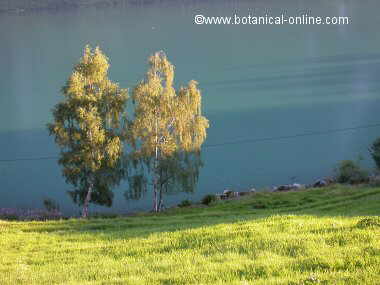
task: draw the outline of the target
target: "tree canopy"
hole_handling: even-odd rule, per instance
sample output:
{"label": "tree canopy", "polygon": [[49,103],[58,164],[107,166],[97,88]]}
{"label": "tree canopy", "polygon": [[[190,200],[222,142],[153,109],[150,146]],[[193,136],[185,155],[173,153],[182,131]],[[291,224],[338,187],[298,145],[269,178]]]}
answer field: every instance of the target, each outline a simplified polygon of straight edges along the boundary
{"label": "tree canopy", "polygon": [[158,212],[163,206],[163,195],[180,191],[189,192],[194,191],[199,177],[199,170],[202,165],[201,156],[201,147],[206,138],[206,131],[209,126],[208,120],[201,113],[201,94],[196,81],[192,80],[185,86],[175,90],[174,85],[174,67],[163,52],[158,52],[149,57],[149,68],[145,78],[133,89],[132,104],[133,114],[128,118],[125,112],[128,99],[127,90],[120,87],[108,78],[109,60],[98,47],[94,49],[87,45],[82,56],[62,90],[63,99],[53,108],[53,122],[48,125],[49,131],[61,149],[59,163],[62,167],[62,172],[67,182],[73,185],[74,189],[69,192],[74,202],[83,206],[83,217],[88,216],[88,206],[90,202],[111,207],[113,198],[112,188],[118,185],[125,177],[130,184],[125,196],[129,199],[138,199],[145,195],[151,187],[153,191],[153,209]]}
{"label": "tree canopy", "polygon": [[133,150],[131,156],[136,174],[130,177],[130,190],[126,197],[139,198],[147,192],[149,181],[153,188],[153,211],[159,211],[163,205],[163,194],[181,191],[190,192],[194,190],[199,174],[199,169],[202,165],[200,154],[202,145],[206,137],[206,130],[209,125],[208,121],[201,113],[201,94],[196,81],[192,80],[184,87],[174,90],[174,67],[163,52],[157,52],[149,58],[149,69],[144,80],[134,88],[132,97],[134,106],[133,118],[129,124],[130,137]]}
{"label": "tree canopy", "polygon": [[125,173],[125,168],[122,161],[124,147],[123,143],[126,138],[125,125],[125,107],[128,97],[127,90],[120,88],[117,83],[112,82],[108,77],[109,64],[108,59],[98,47],[94,49],[86,45],[83,56],[75,66],[73,71],[62,91],[63,99],[53,108],[53,122],[48,125],[49,133],[55,137],[55,141],[61,149],[59,163],[62,167],[62,172],[67,182],[74,186],[74,190],[69,191],[74,201],[83,207],[83,217],[88,216],[88,204],[91,202],[102,205],[111,206],[113,197],[112,188],[119,184]]}

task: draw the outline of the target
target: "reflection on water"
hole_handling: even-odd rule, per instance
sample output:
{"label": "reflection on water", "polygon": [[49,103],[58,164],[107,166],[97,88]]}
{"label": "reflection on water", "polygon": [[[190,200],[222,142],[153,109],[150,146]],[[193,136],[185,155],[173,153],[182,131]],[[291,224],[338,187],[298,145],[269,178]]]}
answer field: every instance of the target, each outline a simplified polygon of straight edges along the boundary
{"label": "reflection on water", "polygon": [[[59,91],[86,43],[99,44],[111,60],[110,77],[124,87],[131,87],[145,74],[147,57],[154,51],[164,50],[176,67],[176,78],[178,85],[193,79],[199,81],[203,94],[204,114],[212,121],[206,144],[211,145],[240,138],[263,138],[379,123],[380,92],[377,77],[380,72],[380,44],[376,29],[378,22],[376,3],[361,4],[356,1],[305,1],[191,1],[152,1],[143,5],[131,4],[122,6],[59,11],[48,11],[28,13],[24,15],[0,15],[0,146],[0,160],[34,157],[57,156],[57,149],[45,129],[45,125],[50,119],[50,109],[59,101]],[[290,182],[290,176],[302,183],[330,174],[336,162],[342,159],[355,158],[360,154],[365,155],[367,165],[371,166],[366,149],[370,142],[380,135],[380,127],[353,131],[283,140],[204,148],[205,167],[202,172],[198,192],[189,197],[197,200],[206,193],[219,192],[228,187],[239,189],[267,186]],[[69,187],[64,181],[55,160],[44,159],[36,161],[0,162],[0,207],[41,207],[43,198],[50,197],[60,201],[62,208],[68,213],[76,213],[77,207],[73,206],[65,192]],[[350,16],[353,24],[344,26],[203,26],[193,24],[193,16],[199,13],[212,16],[228,16],[236,12],[245,15],[252,9],[278,14],[286,10],[288,15],[295,15],[306,10],[317,16]],[[145,208],[150,204],[150,196],[146,201],[127,202],[121,197],[126,185],[122,185],[117,193],[113,210],[127,211]],[[184,198],[177,196],[169,199],[172,203]]]}

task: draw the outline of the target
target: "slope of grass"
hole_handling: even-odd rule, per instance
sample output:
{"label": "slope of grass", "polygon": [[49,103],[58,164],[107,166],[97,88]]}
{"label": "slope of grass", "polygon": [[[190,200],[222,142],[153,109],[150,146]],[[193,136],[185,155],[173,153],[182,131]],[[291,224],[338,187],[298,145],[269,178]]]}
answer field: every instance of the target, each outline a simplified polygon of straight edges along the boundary
{"label": "slope of grass", "polygon": [[333,186],[325,189],[313,189],[301,192],[275,193],[259,193],[242,200],[227,201],[203,208],[173,209],[158,215],[149,214],[126,218],[37,222],[12,222],[0,221],[0,284],[215,284],[380,284],[380,188],[356,188],[341,186]]}

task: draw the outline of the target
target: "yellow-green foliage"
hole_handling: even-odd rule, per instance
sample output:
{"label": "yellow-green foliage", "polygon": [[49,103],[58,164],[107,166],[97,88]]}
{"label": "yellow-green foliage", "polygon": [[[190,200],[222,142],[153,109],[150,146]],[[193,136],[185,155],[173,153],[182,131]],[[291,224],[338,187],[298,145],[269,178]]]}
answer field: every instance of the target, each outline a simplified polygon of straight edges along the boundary
{"label": "yellow-green foliage", "polygon": [[[335,186],[329,188],[287,193],[258,193],[241,200],[221,202],[209,207],[175,209],[155,215],[149,214],[126,218],[58,221],[46,222],[0,222],[0,284],[164,284],[358,284],[380,284],[380,223],[379,212],[380,188],[359,188]],[[266,207],[260,209],[256,207],[259,202]]]}
{"label": "yellow-green foliage", "polygon": [[61,149],[60,163],[63,168],[63,174],[68,182],[76,188],[72,193],[75,201],[82,203],[90,184],[94,186],[97,197],[103,196],[99,193],[106,194],[107,199],[99,198],[96,202],[100,204],[110,204],[109,187],[117,183],[120,177],[112,172],[122,156],[124,135],[123,126],[125,105],[128,97],[126,90],[122,89],[108,78],[109,63],[107,58],[98,47],[93,50],[86,45],[83,56],[75,66],[73,72],[62,90],[63,100],[54,107],[53,114],[54,120],[48,127],[50,132]]}
{"label": "yellow-green foliage", "polygon": [[195,81],[190,81],[186,87],[182,87],[177,91],[173,86],[174,82],[174,67],[163,52],[157,52],[149,58],[150,67],[144,80],[135,87],[133,92],[134,112],[133,118],[130,122],[130,137],[133,147],[133,151],[131,155],[135,161],[136,179],[130,179],[132,187],[125,197],[141,197],[146,191],[146,185],[138,185],[138,183],[152,181],[154,198],[154,210],[159,211],[162,206],[163,193],[178,191],[190,192],[194,190],[202,163],[200,158],[201,146],[206,138],[206,131],[209,126],[208,120],[201,113],[201,93]]}
{"label": "yellow-green foliage", "polygon": [[133,138],[139,145],[139,151],[135,153],[144,157],[154,157],[157,146],[159,154],[164,157],[172,155],[175,151],[192,151],[199,150],[206,137],[206,130],[208,127],[208,122],[206,118],[201,115],[201,94],[197,86],[197,82],[192,80],[186,87],[181,87],[177,93],[173,86],[174,74],[174,67],[168,60],[165,54],[158,52],[151,56],[149,60],[150,68],[147,73],[146,79],[136,86],[133,93],[133,98],[135,105],[135,115],[131,129]]}

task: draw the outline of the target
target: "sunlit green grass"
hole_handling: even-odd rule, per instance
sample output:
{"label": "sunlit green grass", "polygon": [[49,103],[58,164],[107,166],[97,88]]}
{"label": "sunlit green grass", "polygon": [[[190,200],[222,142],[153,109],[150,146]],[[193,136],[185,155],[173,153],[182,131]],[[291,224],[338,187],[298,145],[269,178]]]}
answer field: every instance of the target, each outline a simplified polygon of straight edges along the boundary
{"label": "sunlit green grass", "polygon": [[300,192],[256,194],[241,200],[221,202],[209,207],[197,208],[173,209],[159,215],[144,215],[126,218],[58,221],[46,222],[0,222],[0,284],[233,284],[380,284],[380,188],[356,188],[339,186],[323,189],[316,189]]}

